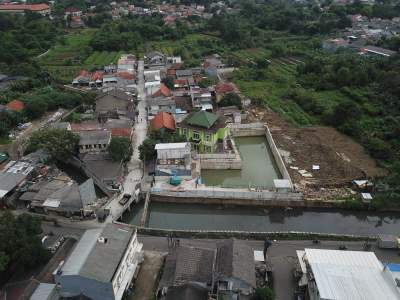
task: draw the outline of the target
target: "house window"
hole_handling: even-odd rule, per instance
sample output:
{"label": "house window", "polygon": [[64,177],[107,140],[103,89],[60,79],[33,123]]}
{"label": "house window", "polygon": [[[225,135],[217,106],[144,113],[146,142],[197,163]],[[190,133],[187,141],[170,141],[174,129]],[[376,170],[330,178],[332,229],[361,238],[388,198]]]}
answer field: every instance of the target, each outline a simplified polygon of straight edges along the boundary
{"label": "house window", "polygon": [[193,131],[193,139],[195,140],[199,140],[200,138],[200,133],[196,131]]}
{"label": "house window", "polygon": [[185,128],[182,129],[182,133],[186,138],[187,134],[187,129]]}
{"label": "house window", "polygon": [[207,142],[211,141],[211,135],[207,134],[205,135],[205,139]]}

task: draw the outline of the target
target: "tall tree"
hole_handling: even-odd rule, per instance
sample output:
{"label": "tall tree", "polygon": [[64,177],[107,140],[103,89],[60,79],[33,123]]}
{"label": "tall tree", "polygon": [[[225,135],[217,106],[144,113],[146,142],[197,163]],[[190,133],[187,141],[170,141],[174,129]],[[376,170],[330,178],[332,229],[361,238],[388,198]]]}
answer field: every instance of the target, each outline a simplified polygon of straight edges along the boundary
{"label": "tall tree", "polygon": [[70,131],[63,129],[48,129],[35,132],[31,137],[29,143],[28,147],[28,151],[35,151],[39,149],[43,149],[47,151],[52,158],[56,160],[63,160],[67,158],[76,153],[77,149],[77,145],[80,137]]}

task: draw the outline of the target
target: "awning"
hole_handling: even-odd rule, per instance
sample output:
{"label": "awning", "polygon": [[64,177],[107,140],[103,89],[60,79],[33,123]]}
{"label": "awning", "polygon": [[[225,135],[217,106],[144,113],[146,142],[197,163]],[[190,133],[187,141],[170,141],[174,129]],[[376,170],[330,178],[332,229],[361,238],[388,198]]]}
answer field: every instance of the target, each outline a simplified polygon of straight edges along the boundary
{"label": "awning", "polygon": [[58,208],[60,205],[60,200],[52,199],[48,199],[44,201],[42,206],[47,207],[54,208]]}

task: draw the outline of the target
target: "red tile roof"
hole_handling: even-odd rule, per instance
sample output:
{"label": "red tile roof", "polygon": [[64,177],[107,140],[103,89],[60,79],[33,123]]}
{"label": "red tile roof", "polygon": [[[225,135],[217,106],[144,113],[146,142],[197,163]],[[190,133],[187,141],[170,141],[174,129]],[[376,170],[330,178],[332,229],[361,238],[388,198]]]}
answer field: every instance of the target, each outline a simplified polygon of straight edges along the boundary
{"label": "red tile roof", "polygon": [[95,71],[94,74],[93,72],[91,77],[92,81],[101,80],[103,79],[103,72],[101,71]]}
{"label": "red tile roof", "polygon": [[128,80],[132,80],[136,77],[134,75],[128,72],[120,72],[116,74],[118,75],[117,76],[123,79]]}
{"label": "red tile roof", "polygon": [[97,123],[71,123],[71,130],[75,132],[84,131],[88,131],[99,130],[101,129],[99,124]]}
{"label": "red tile roof", "polygon": [[25,104],[21,101],[19,100],[13,100],[7,104],[6,105],[6,106],[9,110],[16,111],[18,112],[23,110],[25,108]]}
{"label": "red tile roof", "polygon": [[186,85],[188,83],[187,80],[188,79],[175,79],[174,82],[174,84],[181,85]]}
{"label": "red tile roof", "polygon": [[180,69],[183,65],[183,63],[175,63],[169,68],[172,69],[176,69],[174,70]]}
{"label": "red tile roof", "polygon": [[111,131],[112,136],[125,137],[131,137],[132,132],[132,128],[112,128]]}
{"label": "red tile roof", "polygon": [[1,4],[0,6],[0,10],[19,10],[24,11],[22,10],[37,11],[47,10],[51,8],[46,4],[42,3],[43,4]]}
{"label": "red tile roof", "polygon": [[66,13],[80,12],[81,10],[74,7],[70,7],[65,10]]}
{"label": "red tile roof", "polygon": [[152,97],[158,97],[162,96],[166,97],[170,97],[172,94],[171,92],[165,84],[161,83],[159,90],[157,90],[154,94],[153,92]]}
{"label": "red tile roof", "polygon": [[176,69],[168,69],[167,72],[167,76],[175,76],[176,74]]}
{"label": "red tile roof", "polygon": [[159,130],[163,128],[175,131],[175,121],[172,115],[172,114],[165,112],[160,112],[151,120],[150,125],[153,130]]}
{"label": "red tile roof", "polygon": [[81,70],[79,74],[79,76],[85,77],[89,76],[89,72],[86,70]]}
{"label": "red tile roof", "polygon": [[221,83],[223,84],[218,84],[215,86],[215,90],[216,92],[221,94],[231,92],[233,92],[235,88],[232,83]]}

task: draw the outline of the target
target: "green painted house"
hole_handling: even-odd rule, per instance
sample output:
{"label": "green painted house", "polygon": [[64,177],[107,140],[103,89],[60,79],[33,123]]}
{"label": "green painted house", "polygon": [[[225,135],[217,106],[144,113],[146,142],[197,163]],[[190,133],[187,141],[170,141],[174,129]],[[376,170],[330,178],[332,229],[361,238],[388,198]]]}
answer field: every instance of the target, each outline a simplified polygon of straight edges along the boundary
{"label": "green painted house", "polygon": [[178,134],[185,136],[187,141],[191,142],[193,148],[200,153],[212,153],[216,151],[218,143],[223,141],[227,135],[227,130],[224,117],[217,116],[216,114],[204,111],[199,111],[190,114],[181,122],[177,125]]}

